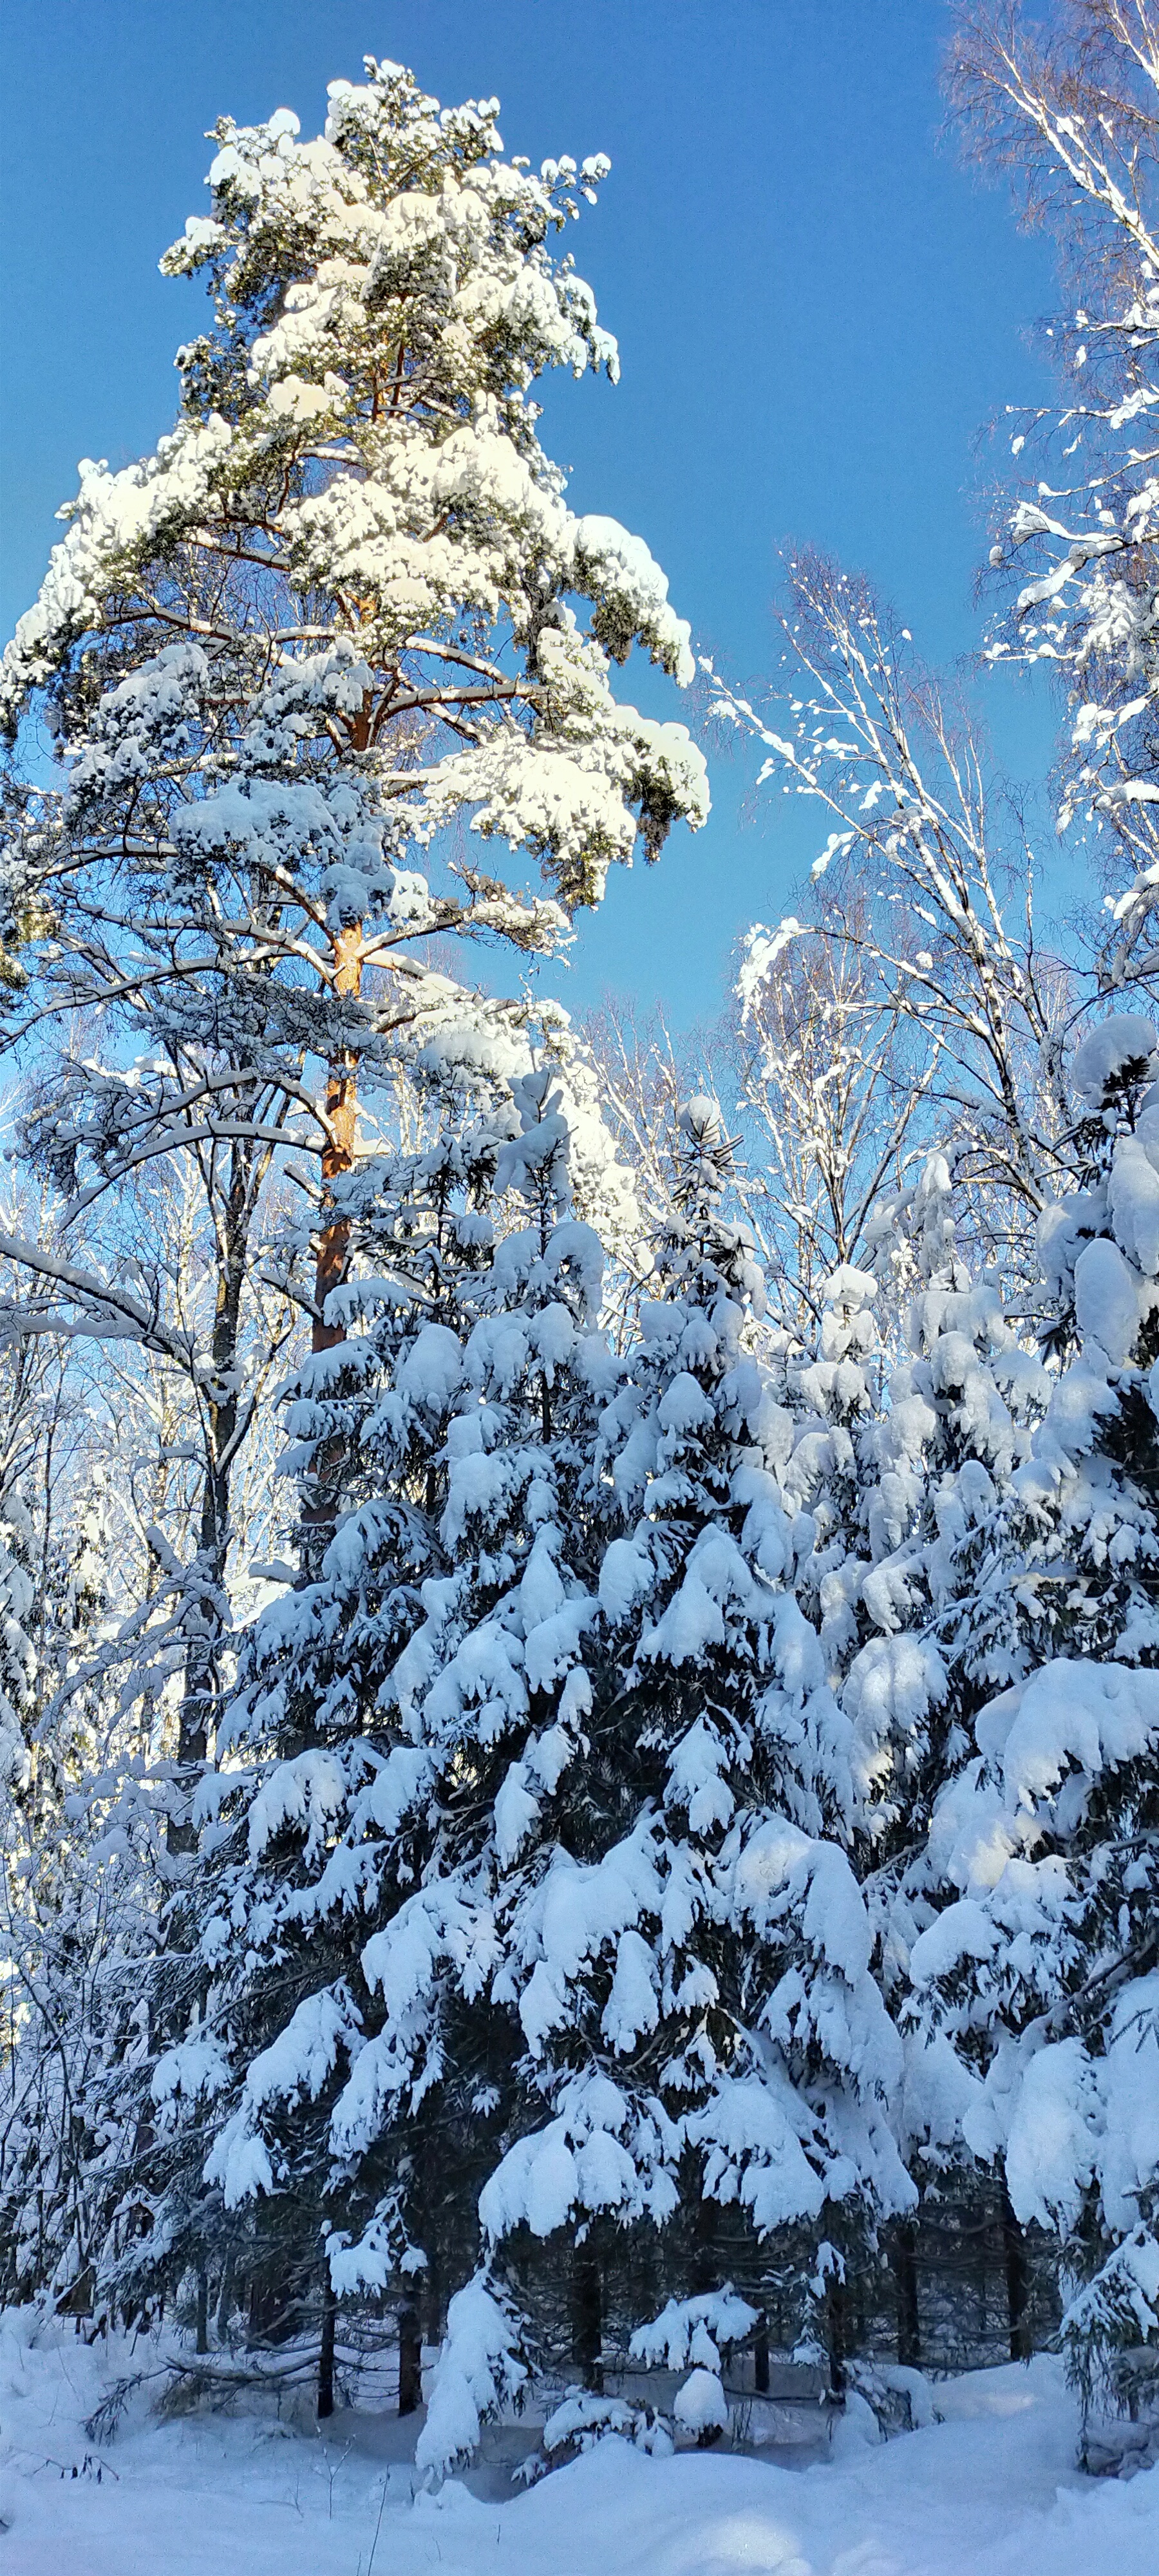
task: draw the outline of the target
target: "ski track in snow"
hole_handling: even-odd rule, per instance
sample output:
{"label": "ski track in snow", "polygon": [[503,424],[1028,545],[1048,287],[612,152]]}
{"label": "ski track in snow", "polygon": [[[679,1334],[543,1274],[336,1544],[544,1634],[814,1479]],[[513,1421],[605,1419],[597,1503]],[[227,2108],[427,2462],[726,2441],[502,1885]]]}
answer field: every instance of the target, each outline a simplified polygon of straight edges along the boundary
{"label": "ski track in snow", "polygon": [[254,2576],[371,2576],[402,2576],[658,2576],[1155,2576],[1159,2566],[1159,2467],[1126,2483],[1083,2479],[1074,2468],[1075,2413],[1053,2360],[973,2374],[935,2389],[946,2422],[872,2448],[847,2423],[834,2461],[795,2472],[741,2456],[683,2454],[656,2462],[612,2441],[510,2502],[482,2502],[457,2480],[410,2503],[408,2468],[383,2472],[364,2450],[348,2449],[340,2417],[329,2445],[268,2420],[203,2416],[159,2424],[139,2391],[118,2434],[100,2450],[104,2477],[59,2475],[96,2454],[83,2423],[119,2368],[66,2335],[30,2350],[19,2322],[0,2337],[0,2508],[9,2527],[0,2540],[2,2576]]}

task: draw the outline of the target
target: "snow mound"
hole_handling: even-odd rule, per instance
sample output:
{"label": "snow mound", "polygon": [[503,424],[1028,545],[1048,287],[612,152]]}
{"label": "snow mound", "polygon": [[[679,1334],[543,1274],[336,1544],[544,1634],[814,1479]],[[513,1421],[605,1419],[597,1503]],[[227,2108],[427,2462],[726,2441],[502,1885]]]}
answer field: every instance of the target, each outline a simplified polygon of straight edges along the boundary
{"label": "snow mound", "polygon": [[1093,1110],[1102,1106],[1109,1085],[1121,1080],[1130,1066],[1141,1066],[1144,1078],[1158,1070],[1153,1061],[1159,1048],[1159,1038],[1151,1021],[1137,1014],[1114,1015],[1089,1032],[1077,1048],[1071,1067],[1073,1086],[1079,1098]]}
{"label": "snow mound", "polygon": [[708,2434],[727,2430],[729,2418],[727,2402],[721,2381],[716,2373],[705,2367],[696,2367],[678,2391],[674,2406],[675,2422],[685,2432],[703,2438]]}

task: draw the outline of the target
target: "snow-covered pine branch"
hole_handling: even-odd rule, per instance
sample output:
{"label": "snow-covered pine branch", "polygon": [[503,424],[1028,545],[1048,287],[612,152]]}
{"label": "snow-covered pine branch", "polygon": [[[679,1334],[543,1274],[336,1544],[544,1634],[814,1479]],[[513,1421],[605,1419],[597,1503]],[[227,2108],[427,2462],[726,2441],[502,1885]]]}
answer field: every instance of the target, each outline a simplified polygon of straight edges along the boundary
{"label": "snow-covered pine branch", "polygon": [[[692,674],[688,638],[647,549],[609,518],[575,518],[537,437],[531,387],[550,366],[615,371],[615,346],[597,326],[590,291],[549,245],[574,212],[574,166],[506,164],[490,106],[443,111],[394,65],[369,63],[366,86],[335,83],[325,136],[304,145],[287,110],[257,129],[220,126],[209,219],[196,218],[162,265],[173,275],[209,270],[216,325],[180,353],[184,416],[149,459],[116,475],[89,465],[45,584],[4,657],[5,704],[12,724],[41,704],[68,778],[62,793],[15,799],[5,858],[5,911],[18,1031],[63,1008],[113,1017],[100,1122],[76,1122],[62,1152],[148,1151],[144,1101],[112,1098],[126,1029],[139,1031],[165,1082],[154,1108],[155,1151],[177,1149],[167,1121],[257,1121],[266,1135],[286,1116],[330,1177],[356,1149],[356,1074],[392,1062],[401,1036],[437,1026],[454,996],[408,952],[434,931],[557,950],[575,906],[598,902],[609,864],[657,853],[673,819],[705,819],[705,766],[684,728],[639,716],[612,696],[609,667],[636,643],[682,683]],[[430,843],[460,813],[491,846],[542,862],[550,897],[467,867],[435,893],[428,877]],[[607,165],[594,160],[581,179],[591,197]]]}
{"label": "snow-covered pine branch", "polygon": [[[240,1376],[269,1188],[291,1153],[318,1173],[312,1329],[318,1348],[339,1335],[325,1305],[346,1274],[350,1240],[333,1188],[392,1115],[400,1056],[472,1051],[483,1088],[529,1068],[520,1010],[478,1001],[426,960],[433,932],[552,954],[576,907],[599,901],[609,864],[657,853],[672,822],[706,815],[705,764],[683,727],[639,715],[612,695],[611,668],[637,645],[682,684],[692,673],[688,637],[647,548],[608,517],[575,517],[537,437],[533,385],[546,368],[616,370],[588,288],[550,247],[607,167],[506,163],[490,106],[442,110],[398,66],[368,64],[366,85],[334,84],[325,136],[304,144],[288,111],[253,129],[219,128],[210,219],[196,218],[162,264],[170,275],[209,274],[213,327],[180,353],[182,420],[147,459],[115,475],[89,464],[41,593],[4,656],[4,706],[13,729],[45,721],[66,776],[61,790],[12,792],[1,863],[12,1041],[37,1075],[27,1141],[78,1218],[155,1165],[195,1164],[215,1245],[219,1292],[207,1336],[54,1254],[54,1304],[42,1249],[28,1251],[37,1327],[140,1337],[194,1375],[207,1452],[193,1589],[206,1644],[191,1647],[182,1758],[203,1758],[217,1691],[213,1634],[223,1597],[232,1472],[253,1423],[255,1383]],[[434,890],[432,848],[460,816],[495,851],[542,864],[545,895],[461,861]],[[57,1057],[53,1032],[84,1014],[87,1053]],[[612,1157],[594,1151],[593,1181],[611,1180]],[[566,1015],[556,1014],[555,1049],[569,1049]]]}

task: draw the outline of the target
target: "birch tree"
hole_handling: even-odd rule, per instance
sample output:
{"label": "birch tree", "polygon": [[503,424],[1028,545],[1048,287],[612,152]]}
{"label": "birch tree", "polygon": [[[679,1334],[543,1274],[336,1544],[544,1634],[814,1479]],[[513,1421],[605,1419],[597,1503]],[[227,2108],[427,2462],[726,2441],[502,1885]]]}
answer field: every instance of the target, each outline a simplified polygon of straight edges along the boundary
{"label": "birch tree", "polygon": [[821,940],[858,960],[866,1045],[872,1048],[874,1025],[892,1024],[899,1053],[896,1086],[927,1096],[934,1117],[932,1141],[953,1142],[959,1178],[972,1184],[990,1238],[1016,1257],[1017,1243],[1065,1173],[1069,1109],[1064,1076],[1067,1043],[1080,1003],[1060,958],[1039,940],[1034,914],[1032,854],[1010,827],[972,725],[918,661],[910,635],[860,580],[818,557],[803,555],[791,564],[784,617],[783,713],[774,724],[706,665],[716,717],[754,740],[764,754],[757,783],[811,799],[832,827],[811,871],[814,888],[837,866],[858,879],[856,903],[815,901],[803,918],[751,929],[740,981],[742,999],[754,995],[794,942]]}
{"label": "birch tree", "polygon": [[1106,897],[1094,960],[1101,985],[1151,998],[1159,964],[1155,928],[1159,857],[1154,810],[1159,794],[1155,763],[1157,473],[1159,212],[1154,177],[1154,140],[1159,100],[1159,18],[1151,0],[1071,0],[1044,29],[1017,7],[962,12],[950,48],[946,77],[964,151],[979,164],[1008,174],[1025,219],[1047,224],[1056,236],[1066,300],[1049,331],[1060,377],[1057,401],[1011,413],[1011,475],[989,560],[1008,603],[988,647],[994,659],[1046,666],[1066,691],[1059,826],[1088,848]]}

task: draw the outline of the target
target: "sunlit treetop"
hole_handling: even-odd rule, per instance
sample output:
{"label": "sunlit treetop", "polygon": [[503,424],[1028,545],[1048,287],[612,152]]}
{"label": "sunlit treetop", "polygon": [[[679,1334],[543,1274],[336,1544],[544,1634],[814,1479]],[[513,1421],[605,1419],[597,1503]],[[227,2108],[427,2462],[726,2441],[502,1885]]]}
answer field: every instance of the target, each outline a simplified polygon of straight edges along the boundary
{"label": "sunlit treetop", "polygon": [[[551,245],[609,165],[504,161],[493,101],[442,110],[397,66],[368,61],[366,85],[333,84],[324,136],[303,143],[289,110],[245,130],[223,119],[210,175],[213,215],[194,218],[161,263],[169,276],[206,271],[214,296],[214,326],[181,349],[182,418],[150,456],[116,474],[88,461],[42,590],[3,657],[3,714],[14,728],[33,691],[48,690],[50,728],[83,768],[86,826],[109,794],[152,777],[154,827],[168,840],[173,805],[293,771],[330,795],[344,772],[376,843],[423,840],[465,806],[475,831],[536,856],[566,909],[599,900],[609,861],[630,859],[638,836],[653,857],[674,818],[700,824],[708,808],[703,762],[683,727],[658,723],[613,700],[608,670],[637,644],[683,685],[693,675],[688,636],[647,547],[606,516],[574,516],[539,441],[531,386],[549,366],[616,371],[615,343],[597,325],[592,292]],[[565,925],[554,903],[512,915],[521,944],[551,947]],[[284,826],[298,849],[347,836],[350,817]],[[365,888],[346,890],[362,912],[384,899],[373,870]],[[487,930],[507,927],[493,889]]]}

